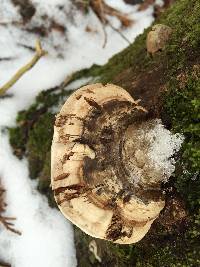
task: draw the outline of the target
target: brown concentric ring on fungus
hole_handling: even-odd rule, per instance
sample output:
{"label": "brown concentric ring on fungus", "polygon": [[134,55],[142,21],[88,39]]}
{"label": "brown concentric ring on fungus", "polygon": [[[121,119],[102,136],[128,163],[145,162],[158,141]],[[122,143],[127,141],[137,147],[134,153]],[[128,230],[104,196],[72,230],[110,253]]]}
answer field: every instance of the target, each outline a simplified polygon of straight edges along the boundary
{"label": "brown concentric ring on fungus", "polygon": [[[164,206],[160,191],[158,184],[154,183],[150,187],[144,184],[135,184],[131,172],[135,164],[142,168],[141,160],[137,163],[140,153],[136,151],[136,157],[129,153],[129,146],[131,143],[132,134],[138,123],[137,119],[147,111],[142,107],[123,89],[117,86],[110,84],[104,86],[101,84],[95,84],[82,87],[70,96],[65,103],[56,118],[52,148],[52,165],[51,181],[56,201],[64,216],[88,234],[94,237],[105,239],[118,243],[125,244],[136,242],[143,238],[148,231],[152,223],[157,217]],[[134,156],[136,160],[130,160]]]}

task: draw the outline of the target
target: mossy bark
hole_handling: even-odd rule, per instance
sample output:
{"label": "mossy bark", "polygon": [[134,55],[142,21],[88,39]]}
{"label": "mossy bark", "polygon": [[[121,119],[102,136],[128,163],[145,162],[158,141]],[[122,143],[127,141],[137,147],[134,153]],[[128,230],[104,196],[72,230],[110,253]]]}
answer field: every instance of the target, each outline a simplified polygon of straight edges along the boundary
{"label": "mossy bark", "polygon": [[[156,23],[162,23],[171,27],[173,31],[170,39],[163,50],[158,52],[152,56],[146,52],[146,36],[150,28],[137,38],[135,42],[126,49],[110,59],[106,65],[102,66],[95,65],[90,68],[78,72],[74,74],[71,81],[84,77],[91,77],[91,81],[107,82],[119,85],[126,89],[135,99],[141,99],[141,103],[148,111],[148,118],[160,118],[168,129],[174,132],[184,133],[185,139],[181,152],[177,156],[176,169],[169,182],[162,186],[166,193],[166,206],[161,215],[155,222],[146,237],[136,244],[123,246],[91,238],[75,227],[75,241],[77,252],[78,266],[102,266],[171,267],[178,266],[185,267],[200,266],[200,179],[199,175],[200,159],[200,24],[200,0],[177,0],[175,4],[160,17]],[[10,140],[17,155],[21,157],[27,155],[29,162],[31,177],[39,180],[38,190],[47,195],[51,205],[55,206],[50,188],[50,149],[52,137],[54,117],[57,107],[64,102],[70,92],[58,87],[42,93],[38,96],[34,104],[27,110],[19,113],[17,121],[18,126],[10,131]],[[101,263],[89,249],[89,245],[92,240],[96,242],[98,255],[101,259]]]}

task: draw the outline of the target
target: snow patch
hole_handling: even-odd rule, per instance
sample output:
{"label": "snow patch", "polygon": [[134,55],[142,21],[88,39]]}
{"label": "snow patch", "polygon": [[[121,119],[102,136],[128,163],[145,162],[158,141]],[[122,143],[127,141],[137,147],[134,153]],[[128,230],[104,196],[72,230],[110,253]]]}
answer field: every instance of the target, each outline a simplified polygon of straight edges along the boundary
{"label": "snow patch", "polygon": [[152,120],[141,123],[141,125],[133,128],[132,133],[131,140],[128,140],[125,147],[127,151],[132,151],[132,158],[128,166],[132,175],[131,180],[136,186],[141,185],[147,187],[158,185],[163,182],[167,182],[170,177],[175,169],[175,155],[181,147],[184,137],[180,134],[173,134],[163,126],[161,120],[157,119]]}
{"label": "snow patch", "polygon": [[46,198],[40,195],[36,189],[37,183],[29,178],[27,160],[19,160],[13,155],[8,141],[8,137],[1,133],[0,136],[0,176],[3,177],[3,186],[7,189],[6,196],[6,200],[8,205],[7,216],[16,216],[15,228],[23,233],[21,236],[8,232],[1,228],[0,241],[0,252],[1,258],[6,261],[9,261],[13,267],[25,267],[46,266],[50,267],[61,266],[76,266],[76,259],[73,238],[72,226],[65,219],[58,210],[49,208]]}
{"label": "snow patch", "polygon": [[153,163],[156,169],[162,169],[164,175],[165,174],[168,178],[174,172],[175,168],[174,163],[175,165],[175,161],[173,157],[176,152],[178,152],[181,147],[184,138],[181,134],[175,133],[177,134],[173,134],[162,125],[161,120],[157,120],[157,123],[154,128],[150,130],[147,134],[147,137],[151,145],[149,149],[148,156]]}

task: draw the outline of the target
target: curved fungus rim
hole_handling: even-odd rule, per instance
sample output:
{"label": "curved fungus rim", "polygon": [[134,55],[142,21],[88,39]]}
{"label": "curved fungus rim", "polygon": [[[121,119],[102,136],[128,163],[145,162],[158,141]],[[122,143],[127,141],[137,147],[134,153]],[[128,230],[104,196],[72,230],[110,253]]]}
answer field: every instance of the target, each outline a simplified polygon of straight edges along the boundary
{"label": "curved fungus rim", "polygon": [[[149,229],[153,221],[157,218],[165,203],[162,197],[159,186],[151,188],[142,187],[141,185],[137,187],[131,180],[130,173],[127,169],[124,160],[124,136],[129,126],[138,124],[138,118],[145,115],[146,111],[143,107],[139,105],[139,101],[135,101],[123,88],[111,84],[103,85],[99,83],[82,87],[72,94],[67,100],[56,117],[52,147],[51,178],[51,183],[55,198],[59,208],[65,217],[85,232],[93,237],[110,240],[110,241],[122,244],[127,244],[134,243],[142,239]],[[130,158],[126,155],[126,160]]]}

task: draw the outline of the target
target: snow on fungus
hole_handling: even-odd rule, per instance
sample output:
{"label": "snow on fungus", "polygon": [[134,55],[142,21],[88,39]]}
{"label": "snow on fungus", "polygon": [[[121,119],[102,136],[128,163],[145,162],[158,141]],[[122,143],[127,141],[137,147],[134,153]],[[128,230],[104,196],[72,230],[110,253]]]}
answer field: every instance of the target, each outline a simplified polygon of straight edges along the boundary
{"label": "snow on fungus", "polygon": [[[56,118],[52,148],[51,179],[52,187],[57,204],[64,216],[86,233],[94,237],[109,240],[116,243],[125,244],[135,243],[143,238],[165,205],[164,197],[160,187],[162,181],[167,179],[171,173],[173,162],[168,163],[168,159],[176,149],[176,141],[178,142],[177,150],[181,142],[178,137],[174,137],[163,128],[157,120],[142,122],[137,118],[145,115],[146,110],[122,88],[111,84],[103,85],[99,83],[82,87],[70,96],[65,103]],[[168,141],[169,148],[166,153],[158,148],[160,141],[162,144],[162,137]],[[156,155],[162,158],[160,165]]]}

